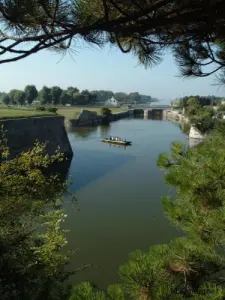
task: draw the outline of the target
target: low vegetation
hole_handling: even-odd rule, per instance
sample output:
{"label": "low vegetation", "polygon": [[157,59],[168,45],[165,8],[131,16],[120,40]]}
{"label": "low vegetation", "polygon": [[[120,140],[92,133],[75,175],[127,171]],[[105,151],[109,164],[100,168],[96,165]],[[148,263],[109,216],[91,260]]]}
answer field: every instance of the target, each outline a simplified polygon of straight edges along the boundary
{"label": "low vegetation", "polygon": [[43,116],[53,116],[56,114],[49,111],[38,111],[34,109],[28,109],[30,110],[24,109],[23,109],[5,108],[0,108],[0,119],[4,119],[21,118],[25,118]]}
{"label": "low vegetation", "polygon": [[102,124],[106,124],[105,125],[109,124],[111,115],[112,115],[112,111],[108,108],[106,107],[102,107],[100,112],[102,117]]}

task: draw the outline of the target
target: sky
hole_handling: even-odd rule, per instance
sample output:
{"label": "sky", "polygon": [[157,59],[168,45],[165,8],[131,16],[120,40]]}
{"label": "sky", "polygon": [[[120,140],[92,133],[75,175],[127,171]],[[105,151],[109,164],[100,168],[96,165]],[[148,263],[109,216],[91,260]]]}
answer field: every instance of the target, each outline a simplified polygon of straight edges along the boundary
{"label": "sky", "polygon": [[114,92],[137,92],[167,101],[187,95],[210,95],[225,96],[225,88],[218,89],[218,86],[212,85],[215,81],[213,76],[205,78],[187,79],[182,79],[178,77],[179,73],[178,69],[171,55],[166,54],[162,63],[152,68],[146,69],[142,66],[138,65],[137,59],[130,54],[122,54],[119,49],[107,47],[100,49],[96,47],[83,46],[75,53],[69,53],[64,57],[51,51],[46,50],[40,53],[31,56],[20,61],[0,65],[0,91],[8,92],[11,89],[23,89],[28,84],[34,84],[39,90],[43,85],[52,86],[56,85],[65,88],[72,86],[77,87],[81,90],[85,89],[92,90],[111,90]]}

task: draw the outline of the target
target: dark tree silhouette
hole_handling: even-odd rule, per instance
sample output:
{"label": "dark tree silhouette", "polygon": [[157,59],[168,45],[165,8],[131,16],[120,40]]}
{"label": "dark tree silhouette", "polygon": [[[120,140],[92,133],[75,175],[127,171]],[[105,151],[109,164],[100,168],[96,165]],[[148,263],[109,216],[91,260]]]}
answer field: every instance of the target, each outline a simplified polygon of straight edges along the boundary
{"label": "dark tree silhouette", "polygon": [[[160,61],[165,49],[170,48],[173,52],[184,76],[207,76],[220,70],[219,77],[223,82],[225,62],[225,41],[224,36],[225,0],[210,1],[206,0],[175,0],[171,1],[163,0],[95,0],[91,1],[83,0],[3,0],[0,4],[0,20],[1,24],[0,37],[0,63],[4,63],[19,60],[44,49],[52,49],[56,51],[64,51],[68,49],[76,49],[77,41],[81,38],[86,42],[102,46],[107,43],[118,46],[123,53],[131,52],[137,56],[140,62],[146,66],[150,66]],[[204,68],[211,65],[212,69]]]}

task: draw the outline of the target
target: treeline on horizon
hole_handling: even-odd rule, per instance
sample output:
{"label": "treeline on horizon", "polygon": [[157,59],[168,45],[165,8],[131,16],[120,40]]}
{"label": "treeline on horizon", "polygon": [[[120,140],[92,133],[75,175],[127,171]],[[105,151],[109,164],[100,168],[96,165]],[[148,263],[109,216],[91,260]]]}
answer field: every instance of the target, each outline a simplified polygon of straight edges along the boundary
{"label": "treeline on horizon", "polygon": [[176,99],[172,101],[172,105],[175,106],[182,108],[186,108],[187,107],[190,100],[191,99],[195,99],[196,102],[200,104],[198,105],[205,106],[215,106],[220,105],[221,101],[225,99],[225,97],[221,97],[212,95],[207,96],[193,95],[195,96],[191,95],[189,96],[185,96],[179,99]]}
{"label": "treeline on horizon", "polygon": [[100,90],[88,91],[87,89],[81,91],[76,87],[69,87],[64,90],[58,86],[48,87],[44,85],[42,89],[38,90],[35,85],[27,85],[24,90],[13,89],[8,93],[0,92],[0,100],[2,104],[7,105],[29,105],[34,104],[47,105],[89,105],[99,103],[103,103],[112,97],[114,97],[120,104],[127,103],[134,103],[132,102],[143,103],[157,101],[157,99],[154,99],[150,96],[145,95],[141,95],[137,92],[127,94],[123,92],[113,93],[112,91]]}

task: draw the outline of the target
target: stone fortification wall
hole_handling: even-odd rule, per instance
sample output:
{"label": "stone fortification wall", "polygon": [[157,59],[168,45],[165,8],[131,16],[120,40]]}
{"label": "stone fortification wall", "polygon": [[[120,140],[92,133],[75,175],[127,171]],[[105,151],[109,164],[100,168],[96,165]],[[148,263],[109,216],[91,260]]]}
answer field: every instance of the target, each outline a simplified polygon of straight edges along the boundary
{"label": "stone fortification wall", "polygon": [[47,142],[47,150],[49,154],[53,154],[59,145],[60,151],[65,154],[66,157],[72,157],[73,153],[65,128],[64,123],[64,116],[44,116],[42,117],[20,118],[16,119],[12,119],[0,120],[0,125],[7,131],[6,134],[11,155],[10,158],[14,157],[23,151],[25,151],[32,148],[36,140],[43,142]]}

